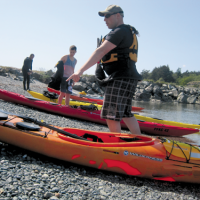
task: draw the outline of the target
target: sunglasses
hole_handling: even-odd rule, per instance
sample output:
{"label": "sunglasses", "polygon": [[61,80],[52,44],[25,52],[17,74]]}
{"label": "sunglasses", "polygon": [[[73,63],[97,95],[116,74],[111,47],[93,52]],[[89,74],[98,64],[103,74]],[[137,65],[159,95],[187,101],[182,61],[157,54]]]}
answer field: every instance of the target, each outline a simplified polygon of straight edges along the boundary
{"label": "sunglasses", "polygon": [[112,15],[119,13],[124,13],[121,11],[119,12],[118,12],[110,14],[107,14],[103,17],[108,18]]}

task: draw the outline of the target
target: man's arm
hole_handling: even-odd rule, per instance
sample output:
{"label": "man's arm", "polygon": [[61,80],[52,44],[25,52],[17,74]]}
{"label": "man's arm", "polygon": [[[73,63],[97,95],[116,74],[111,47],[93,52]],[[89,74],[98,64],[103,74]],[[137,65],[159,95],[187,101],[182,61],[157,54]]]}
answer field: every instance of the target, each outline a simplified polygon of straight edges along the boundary
{"label": "man's arm", "polygon": [[106,40],[105,40],[100,47],[97,48],[92,54],[86,63],[76,72],[69,77],[66,81],[69,81],[71,78],[75,82],[79,81],[80,77],[83,73],[85,71],[94,65],[101,60],[103,56],[116,47],[117,46],[112,43]]}
{"label": "man's arm", "polygon": [[[60,60],[61,62],[62,60],[64,64],[65,63],[67,59],[67,56],[69,55],[67,55],[63,56]],[[58,61],[54,67],[55,69],[57,67]]]}

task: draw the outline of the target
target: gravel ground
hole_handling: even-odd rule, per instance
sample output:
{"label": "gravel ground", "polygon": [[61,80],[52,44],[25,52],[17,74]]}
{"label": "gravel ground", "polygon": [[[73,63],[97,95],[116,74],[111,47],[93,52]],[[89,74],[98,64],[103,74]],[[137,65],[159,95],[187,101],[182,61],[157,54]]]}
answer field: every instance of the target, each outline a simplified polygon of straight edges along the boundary
{"label": "gravel ground", "polygon": [[[146,179],[102,171],[50,158],[22,149],[6,144],[0,142],[0,200],[7,199],[12,199],[16,200],[23,199],[73,199],[73,200],[80,199],[115,199],[119,200],[148,199],[170,199],[200,199],[199,185],[195,184],[177,183],[172,183]],[[97,124],[47,113],[21,105],[14,104],[0,100],[0,109],[15,113],[33,117],[39,120],[45,120],[45,122],[64,127],[65,126],[100,131],[109,131],[107,126]],[[26,96],[30,96],[29,93],[22,89],[22,82],[0,76],[0,88],[10,91],[22,94]],[[31,89],[41,93],[45,90],[47,85],[37,81],[31,84]],[[183,140],[183,138],[175,138],[178,140]],[[129,131],[123,130],[124,133]]]}

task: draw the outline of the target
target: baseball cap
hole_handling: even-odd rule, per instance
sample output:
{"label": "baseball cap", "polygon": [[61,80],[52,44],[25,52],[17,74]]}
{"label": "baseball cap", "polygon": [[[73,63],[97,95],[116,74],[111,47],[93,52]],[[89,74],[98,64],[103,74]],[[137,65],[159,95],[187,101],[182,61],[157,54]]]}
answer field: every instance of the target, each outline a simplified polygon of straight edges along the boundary
{"label": "baseball cap", "polygon": [[109,6],[104,10],[106,11],[100,11],[98,12],[99,16],[103,16],[102,17],[106,14],[119,13],[123,13],[123,10],[121,9],[122,8],[117,5],[111,5]]}

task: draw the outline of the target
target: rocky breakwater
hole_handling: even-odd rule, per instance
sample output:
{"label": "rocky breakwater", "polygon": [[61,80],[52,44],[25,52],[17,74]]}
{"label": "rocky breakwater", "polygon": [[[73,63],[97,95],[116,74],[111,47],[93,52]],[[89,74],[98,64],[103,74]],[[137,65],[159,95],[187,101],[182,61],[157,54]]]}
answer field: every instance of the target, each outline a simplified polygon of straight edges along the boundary
{"label": "rocky breakwater", "polygon": [[175,101],[181,103],[196,104],[200,104],[200,88],[194,88],[177,86],[173,86],[169,84],[159,84],[151,83],[146,81],[142,81],[138,83],[136,92],[134,98],[135,100],[140,101],[157,101],[170,102]]}
{"label": "rocky breakwater", "polygon": [[[168,84],[163,84],[153,83],[146,81],[139,81],[137,87],[136,91],[134,97],[133,95],[133,99],[137,101],[155,101],[170,102],[175,101],[181,103],[196,104],[200,104],[200,88],[183,87],[179,86],[175,86]],[[73,89],[80,91],[84,91],[88,94],[97,94],[101,95],[103,94],[105,89],[104,87],[100,87],[94,76],[89,76],[87,77],[81,77],[81,79],[74,85]]]}

